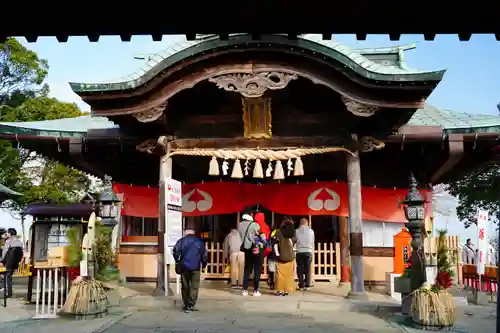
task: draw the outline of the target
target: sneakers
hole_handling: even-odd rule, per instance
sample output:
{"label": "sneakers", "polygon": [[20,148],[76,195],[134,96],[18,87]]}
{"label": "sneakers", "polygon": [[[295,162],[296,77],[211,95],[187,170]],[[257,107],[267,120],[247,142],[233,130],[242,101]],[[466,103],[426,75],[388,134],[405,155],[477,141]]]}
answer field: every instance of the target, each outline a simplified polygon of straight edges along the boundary
{"label": "sneakers", "polygon": [[189,306],[185,306],[184,305],[183,310],[186,313],[195,312],[199,311],[196,307],[192,306],[194,307]]}
{"label": "sneakers", "polygon": [[[261,293],[257,290],[258,291],[254,291],[253,294],[254,297],[260,297],[261,295]],[[248,292],[249,291],[245,290],[242,292],[242,296],[248,296]]]}

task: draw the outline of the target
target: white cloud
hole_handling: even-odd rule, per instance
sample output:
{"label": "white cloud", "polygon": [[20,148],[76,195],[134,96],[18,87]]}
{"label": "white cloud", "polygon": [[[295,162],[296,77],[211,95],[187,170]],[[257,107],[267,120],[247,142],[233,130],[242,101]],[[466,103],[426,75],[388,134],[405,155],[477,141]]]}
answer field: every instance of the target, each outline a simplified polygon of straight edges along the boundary
{"label": "white cloud", "polygon": [[48,83],[50,88],[50,96],[56,98],[61,101],[65,102],[76,103],[82,111],[90,111],[90,106],[83,101],[78,95],[73,92],[70,86],[67,82],[63,84],[49,81],[48,79]]}

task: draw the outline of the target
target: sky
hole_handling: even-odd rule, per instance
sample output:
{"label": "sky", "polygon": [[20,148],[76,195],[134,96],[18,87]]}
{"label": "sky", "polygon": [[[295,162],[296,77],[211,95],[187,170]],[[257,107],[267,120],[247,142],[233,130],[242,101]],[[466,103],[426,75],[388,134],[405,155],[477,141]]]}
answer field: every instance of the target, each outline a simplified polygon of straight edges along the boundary
{"label": "sky", "polygon": [[[404,35],[399,42],[390,41],[388,36],[367,35],[367,41],[357,41],[354,35],[333,35],[334,39],[353,48],[380,47],[406,44],[416,42],[418,48],[405,52],[405,60],[411,68],[422,70],[447,70],[444,78],[429,98],[428,102],[440,108],[469,113],[495,115],[499,113],[496,105],[500,102],[500,44],[493,35],[473,35],[469,42],[460,42],[456,35],[438,35],[434,41],[424,41],[422,35]],[[185,36],[164,36],[163,42],[153,42],[150,36],[133,36],[131,42],[122,42],[118,36],[100,37],[99,43],[92,43],[83,37],[70,37],[67,43],[58,43],[55,37],[40,37],[36,43],[27,43],[23,37],[19,39],[21,43],[48,61],[50,68],[47,80],[51,90],[51,95],[63,101],[74,102],[84,111],[89,111],[89,106],[71,91],[68,82],[94,83],[107,82],[125,77],[144,66],[144,60],[138,60],[133,58],[160,52],[173,44],[185,42]],[[474,226],[465,231],[454,213],[449,216],[438,216],[436,223],[438,228],[450,227],[449,233],[460,235],[464,242],[466,237],[477,238]],[[0,225],[19,228],[19,220],[13,219],[8,212],[0,212]],[[453,212],[454,200],[446,200],[445,204]]]}

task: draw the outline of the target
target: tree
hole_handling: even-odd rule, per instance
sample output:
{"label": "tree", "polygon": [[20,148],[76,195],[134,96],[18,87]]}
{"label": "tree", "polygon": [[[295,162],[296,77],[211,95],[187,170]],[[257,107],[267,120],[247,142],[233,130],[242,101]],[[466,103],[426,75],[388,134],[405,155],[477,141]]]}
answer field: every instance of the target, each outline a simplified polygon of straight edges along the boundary
{"label": "tree", "polygon": [[478,208],[488,210],[493,221],[498,221],[500,218],[500,166],[493,164],[488,164],[477,169],[463,178],[449,184],[449,192],[458,198],[457,214],[459,219],[463,220],[466,228],[476,223],[476,214]]}
{"label": "tree", "polygon": [[[83,115],[76,104],[62,102],[48,96],[49,91],[48,86],[43,84],[49,69],[47,61],[39,58],[36,53],[27,49],[15,39],[9,39],[4,43],[0,45],[0,121],[6,122],[21,121],[36,121],[75,117]],[[87,175],[75,169],[38,155],[33,151],[16,146],[7,141],[0,140],[0,183],[25,195],[12,201],[4,202],[3,206],[11,210],[18,210],[30,203],[44,201],[51,201],[65,203],[78,201],[82,193],[90,187],[91,181]]]}

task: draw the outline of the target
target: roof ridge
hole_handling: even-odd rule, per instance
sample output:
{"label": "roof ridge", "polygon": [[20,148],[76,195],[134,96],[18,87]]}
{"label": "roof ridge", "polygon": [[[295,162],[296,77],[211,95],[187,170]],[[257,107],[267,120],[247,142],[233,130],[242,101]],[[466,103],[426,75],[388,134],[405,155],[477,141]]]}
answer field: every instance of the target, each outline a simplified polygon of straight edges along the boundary
{"label": "roof ridge", "polygon": [[416,42],[412,42],[407,44],[401,45],[382,47],[376,47],[358,48],[354,48],[354,50],[358,51],[362,54],[369,54],[390,53],[398,53],[401,51],[406,51],[414,49],[418,46]]}

